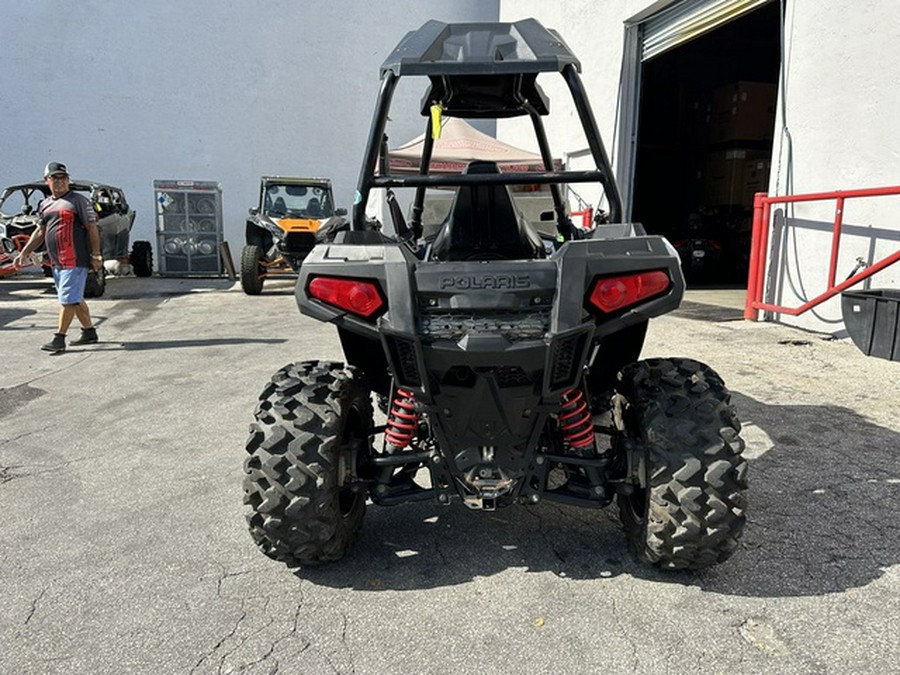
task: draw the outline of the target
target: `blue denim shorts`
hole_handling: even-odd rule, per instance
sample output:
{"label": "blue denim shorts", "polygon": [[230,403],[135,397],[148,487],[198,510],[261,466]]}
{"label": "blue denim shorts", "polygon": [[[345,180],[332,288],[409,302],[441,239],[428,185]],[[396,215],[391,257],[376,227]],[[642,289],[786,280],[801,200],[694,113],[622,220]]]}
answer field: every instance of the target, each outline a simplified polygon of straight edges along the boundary
{"label": "blue denim shorts", "polygon": [[80,304],[84,297],[84,292],[86,281],[88,274],[88,268],[84,267],[64,268],[58,268],[54,266],[52,269],[53,278],[56,286],[59,303],[62,305],[75,305]]}

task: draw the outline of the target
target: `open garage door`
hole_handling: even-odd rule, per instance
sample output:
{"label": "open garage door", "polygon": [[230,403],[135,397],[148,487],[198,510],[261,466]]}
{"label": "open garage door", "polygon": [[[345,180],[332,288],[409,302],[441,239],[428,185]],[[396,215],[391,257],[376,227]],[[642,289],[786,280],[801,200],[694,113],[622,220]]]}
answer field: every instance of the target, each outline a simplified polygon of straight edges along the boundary
{"label": "open garage door", "polygon": [[641,45],[641,60],[645,61],[731,21],[769,2],[769,0],[687,0],[675,4],[650,16],[642,23],[641,30],[643,37]]}
{"label": "open garage door", "polygon": [[685,0],[651,14],[636,16],[627,25],[621,87],[617,173],[628,218],[643,223],[649,232],[667,236],[679,250],[689,284],[734,284],[745,281],[753,192],[767,190],[774,126],[780,51],[780,3],[763,0]]}

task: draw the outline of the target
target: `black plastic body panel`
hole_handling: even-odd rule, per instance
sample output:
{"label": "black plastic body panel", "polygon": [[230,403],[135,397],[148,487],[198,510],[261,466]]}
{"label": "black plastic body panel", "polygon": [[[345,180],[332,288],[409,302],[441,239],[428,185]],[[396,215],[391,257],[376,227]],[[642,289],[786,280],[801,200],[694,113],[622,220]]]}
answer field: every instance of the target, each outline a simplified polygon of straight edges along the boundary
{"label": "black plastic body panel", "polygon": [[[625,334],[642,341],[646,320],[677,308],[683,294],[684,284],[677,257],[664,239],[651,236],[566,242],[549,258],[529,261],[441,262],[421,261],[405,246],[384,241],[375,233],[356,233],[345,240],[374,242],[321,244],[304,261],[295,293],[301,313],[338,326],[348,362],[362,369],[377,392],[387,394],[385,388],[390,381],[411,391],[439,430],[442,443],[450,453],[472,446],[497,445],[508,447],[524,445],[534,435],[539,411],[554,411],[563,392],[580,385],[586,363],[596,345],[602,346],[596,359],[631,357],[640,352],[640,344],[623,347],[610,337],[606,342],[617,345],[607,356],[602,349],[604,338],[637,325]],[[672,282],[667,292],[606,319],[589,311],[585,300],[595,278],[648,270],[665,270]],[[321,275],[376,281],[388,302],[388,310],[376,321],[368,321],[308,297],[306,290],[311,278]],[[601,370],[619,369],[623,364],[604,364]]]}
{"label": "black plastic body panel", "polygon": [[421,75],[485,75],[559,72],[570,64],[580,71],[580,62],[556,31],[548,29],[532,18],[509,23],[475,23],[449,24],[434,20],[429,21],[417,30],[408,32],[381,66],[381,74],[390,71],[398,76]]}

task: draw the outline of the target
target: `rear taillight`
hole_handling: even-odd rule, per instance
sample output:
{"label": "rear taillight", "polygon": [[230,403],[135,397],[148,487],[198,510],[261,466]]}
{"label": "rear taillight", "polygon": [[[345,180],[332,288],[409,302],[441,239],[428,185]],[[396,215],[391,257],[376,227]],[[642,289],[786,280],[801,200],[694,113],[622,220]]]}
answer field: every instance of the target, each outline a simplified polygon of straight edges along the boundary
{"label": "rear taillight", "polygon": [[666,272],[659,270],[611,277],[603,277],[596,279],[588,297],[591,306],[605,313],[610,314],[666,292],[670,285],[670,279]]}
{"label": "rear taillight", "polygon": [[332,306],[339,308],[366,319],[374,318],[386,308],[386,304],[378,284],[372,281],[348,278],[316,276],[308,283],[307,290],[310,297]]}

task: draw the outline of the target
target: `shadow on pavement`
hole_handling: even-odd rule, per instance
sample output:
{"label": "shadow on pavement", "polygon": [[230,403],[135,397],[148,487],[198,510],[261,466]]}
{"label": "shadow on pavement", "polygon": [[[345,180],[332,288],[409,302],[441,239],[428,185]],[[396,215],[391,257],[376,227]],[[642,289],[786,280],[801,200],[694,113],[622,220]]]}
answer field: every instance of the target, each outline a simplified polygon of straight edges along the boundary
{"label": "shadow on pavement", "polygon": [[0,311],[0,327],[6,330],[10,330],[9,324],[29,316],[37,314],[37,311],[32,309],[4,309]]}
{"label": "shadow on pavement", "polygon": [[[763,598],[825,595],[862,587],[879,578],[884,569],[900,562],[900,434],[872,423],[850,409],[828,406],[770,406],[736,393],[734,398],[749,438],[752,425],[754,442],[750,450],[750,492],[749,521],[739,550],[726,562],[703,573],[665,572],[638,563],[631,558],[613,506],[600,512],[546,502],[535,507],[515,507],[491,513],[469,511],[458,503],[446,508],[426,502],[390,508],[369,506],[359,540],[343,561],[319,568],[295,568],[296,576],[317,584],[371,590],[408,590],[455,585],[517,567],[573,579],[595,579],[625,574],[652,581],[692,585],[713,593]],[[757,440],[768,436],[771,444]]]}
{"label": "shadow on pavement", "polygon": [[51,296],[55,297],[56,293],[52,280],[39,275],[30,274],[0,279],[0,300],[28,300],[33,299],[37,296]]}
{"label": "shadow on pavement", "polygon": [[[223,278],[141,277],[120,277],[108,276],[104,294],[98,298],[87,298],[89,303],[122,300],[144,299],[150,297],[174,297],[197,292],[226,292],[234,287],[235,282]],[[29,274],[0,280],[0,291],[2,299],[16,300],[33,299],[37,296],[46,295],[56,296],[52,279],[33,274]]]}
{"label": "shadow on pavement", "polygon": [[672,315],[690,319],[713,322],[722,322],[743,320],[743,310],[731,307],[686,301],[682,301],[679,307],[671,313]]}
{"label": "shadow on pavement", "polygon": [[771,448],[750,462],[750,493],[749,522],[741,548],[730,563],[702,574],[700,585],[707,591],[755,597],[823,595],[861,587],[881,577],[884,570],[900,561],[900,433],[874,424],[853,410],[834,406],[770,406],[738,393],[733,397],[741,419],[754,422],[771,440]]}
{"label": "shadow on pavement", "polygon": [[197,348],[249,344],[279,344],[286,343],[287,339],[275,338],[210,338],[206,339],[169,340],[151,341],[139,341],[121,342],[116,346],[104,346],[103,351],[116,351],[120,350],[131,351],[184,348]]}

